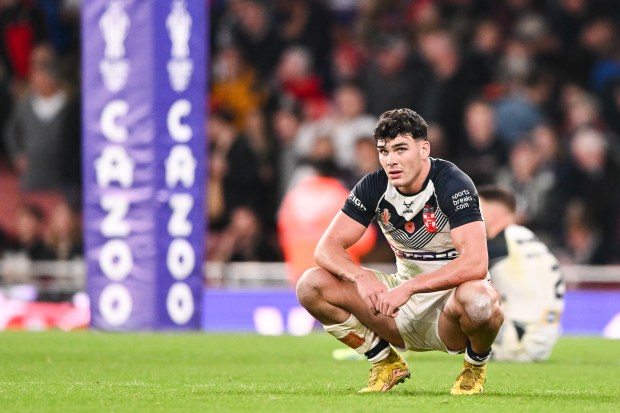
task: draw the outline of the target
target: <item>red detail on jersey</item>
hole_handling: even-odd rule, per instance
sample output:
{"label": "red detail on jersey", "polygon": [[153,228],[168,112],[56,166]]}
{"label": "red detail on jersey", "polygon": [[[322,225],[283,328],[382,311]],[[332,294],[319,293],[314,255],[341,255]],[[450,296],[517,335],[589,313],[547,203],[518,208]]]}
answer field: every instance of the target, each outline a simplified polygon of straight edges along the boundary
{"label": "red detail on jersey", "polygon": [[391,215],[388,209],[386,207],[381,213],[382,220],[385,225],[387,225],[391,216]]}
{"label": "red detail on jersey", "polygon": [[438,229],[436,219],[435,213],[434,211],[432,212],[423,212],[423,220],[426,230],[430,233],[436,233]]}
{"label": "red detail on jersey", "polygon": [[412,233],[415,231],[415,226],[414,222],[408,222],[406,223],[405,224],[405,230],[409,233],[411,234]]}

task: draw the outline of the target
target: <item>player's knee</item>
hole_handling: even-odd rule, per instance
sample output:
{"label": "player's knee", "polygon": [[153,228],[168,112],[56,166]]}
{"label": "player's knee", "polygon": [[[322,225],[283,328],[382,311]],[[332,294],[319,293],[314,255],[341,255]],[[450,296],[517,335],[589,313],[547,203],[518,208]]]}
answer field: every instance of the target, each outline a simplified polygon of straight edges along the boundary
{"label": "player's knee", "polygon": [[299,280],[296,286],[296,293],[299,303],[305,308],[310,308],[321,298],[321,292],[325,285],[326,281],[325,278],[327,273],[322,268],[317,267],[306,270]]}
{"label": "player's knee", "polygon": [[491,285],[483,281],[478,282],[472,282],[462,286],[463,288],[457,292],[458,297],[468,318],[474,323],[480,325],[493,325],[499,328],[503,321],[503,313],[499,304],[499,296],[497,292]]}

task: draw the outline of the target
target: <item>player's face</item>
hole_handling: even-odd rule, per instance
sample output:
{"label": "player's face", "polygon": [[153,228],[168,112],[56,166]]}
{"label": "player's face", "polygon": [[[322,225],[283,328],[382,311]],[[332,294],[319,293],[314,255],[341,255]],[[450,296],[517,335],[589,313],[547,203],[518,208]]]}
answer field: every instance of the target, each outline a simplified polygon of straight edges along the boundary
{"label": "player's face", "polygon": [[378,141],[377,148],[379,155],[379,160],[391,184],[403,193],[412,194],[419,192],[428,174],[430,167],[429,157],[430,151],[430,145],[428,141],[424,140],[415,140],[409,135],[399,135],[395,138],[390,140]]}

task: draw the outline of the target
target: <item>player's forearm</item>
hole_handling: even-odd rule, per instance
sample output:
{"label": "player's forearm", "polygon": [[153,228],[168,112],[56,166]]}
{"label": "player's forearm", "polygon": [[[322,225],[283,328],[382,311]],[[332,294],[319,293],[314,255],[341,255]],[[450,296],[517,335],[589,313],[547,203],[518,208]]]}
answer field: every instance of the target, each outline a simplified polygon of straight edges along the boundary
{"label": "player's forearm", "polygon": [[354,263],[347,251],[345,246],[332,239],[327,238],[320,241],[315,251],[314,257],[316,264],[335,275],[345,280],[353,282],[363,273],[358,265]]}
{"label": "player's forearm", "polygon": [[446,265],[435,271],[430,273],[418,275],[405,283],[407,289],[411,294],[431,292],[446,290],[454,288],[467,281],[484,279],[487,273],[486,260],[482,257],[468,257],[460,256]]}

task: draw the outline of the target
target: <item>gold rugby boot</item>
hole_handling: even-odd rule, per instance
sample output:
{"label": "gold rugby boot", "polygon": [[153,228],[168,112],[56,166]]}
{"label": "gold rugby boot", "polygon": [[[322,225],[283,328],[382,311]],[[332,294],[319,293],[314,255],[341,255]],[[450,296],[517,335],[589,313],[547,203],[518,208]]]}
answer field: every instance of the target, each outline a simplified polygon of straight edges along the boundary
{"label": "gold rugby boot", "polygon": [[464,360],[464,366],[451,390],[451,395],[470,395],[483,393],[486,379],[486,364],[478,366],[479,365],[474,365]]}
{"label": "gold rugby boot", "polygon": [[410,377],[410,370],[405,360],[391,347],[389,355],[385,359],[373,364],[369,372],[368,386],[359,390],[359,393],[365,393],[386,392],[398,384],[403,382]]}

